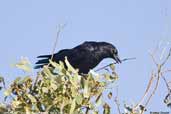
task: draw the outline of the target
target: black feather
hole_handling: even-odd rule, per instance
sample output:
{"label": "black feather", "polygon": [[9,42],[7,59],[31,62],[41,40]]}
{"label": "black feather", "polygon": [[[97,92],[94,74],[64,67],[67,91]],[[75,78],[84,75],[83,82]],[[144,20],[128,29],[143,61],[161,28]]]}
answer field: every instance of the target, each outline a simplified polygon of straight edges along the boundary
{"label": "black feather", "polygon": [[[75,47],[71,49],[65,49],[61,50],[57,53],[55,53],[53,57],[53,61],[57,62],[62,61],[64,62],[65,57],[67,57],[67,58],[70,63],[74,68],[78,68],[79,69],[79,73],[84,73],[84,74],[88,73],[90,69],[92,69],[98,65],[103,59],[108,58],[113,58],[117,63],[121,63],[120,59],[119,58],[117,49],[112,44],[105,42],[95,42],[91,41],[89,42],[85,42],[82,44]],[[36,64],[39,64],[34,68],[42,68],[44,64],[48,64],[51,57],[51,55],[40,55],[42,56],[38,56],[38,58],[43,58],[45,59],[41,59],[36,62]]]}
{"label": "black feather", "polygon": [[42,59],[37,61],[36,64],[42,64],[49,63],[49,60],[50,58],[46,59]]}
{"label": "black feather", "polygon": [[50,58],[52,56],[50,55],[41,55],[36,58]]}

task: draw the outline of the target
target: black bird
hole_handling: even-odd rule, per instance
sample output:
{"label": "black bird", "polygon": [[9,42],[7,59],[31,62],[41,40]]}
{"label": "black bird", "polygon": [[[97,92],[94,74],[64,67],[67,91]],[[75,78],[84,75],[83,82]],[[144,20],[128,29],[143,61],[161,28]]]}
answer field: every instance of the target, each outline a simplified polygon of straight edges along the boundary
{"label": "black bird", "polygon": [[[86,74],[88,73],[90,69],[92,69],[98,65],[103,59],[108,58],[113,58],[117,63],[121,63],[121,60],[119,59],[118,52],[116,48],[116,47],[111,44],[106,42],[101,42],[87,41],[71,49],[65,49],[61,50],[57,53],[55,53],[53,57],[53,61],[57,62],[62,61],[64,62],[66,56],[70,63],[74,68],[78,68],[79,69],[79,73],[83,73]],[[36,61],[37,66],[35,66],[36,70],[37,68],[41,68],[44,66],[42,65],[47,65],[49,62],[50,57],[51,59],[51,55],[42,55],[37,57],[38,58],[44,58],[40,60],[39,59],[37,63]]]}

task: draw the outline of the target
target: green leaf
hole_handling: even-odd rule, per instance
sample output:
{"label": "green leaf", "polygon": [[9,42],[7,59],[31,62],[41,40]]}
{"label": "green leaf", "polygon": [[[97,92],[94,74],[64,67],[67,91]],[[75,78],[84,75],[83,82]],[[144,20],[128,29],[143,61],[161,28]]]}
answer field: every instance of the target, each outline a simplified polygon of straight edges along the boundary
{"label": "green leaf", "polygon": [[102,103],[102,98],[101,100],[102,93],[100,94],[99,95],[96,100],[96,107],[100,106]]}
{"label": "green leaf", "polygon": [[73,68],[69,62],[68,61],[66,56],[65,58],[65,62],[68,69],[68,71],[70,71],[75,74],[79,72]]}
{"label": "green leaf", "polygon": [[0,103],[0,113],[2,114],[8,111],[8,110],[4,104]]}
{"label": "green leaf", "polygon": [[48,88],[46,87],[42,87],[42,91],[45,93],[48,93]]}
{"label": "green leaf", "polygon": [[81,105],[82,101],[83,101],[83,97],[80,95],[79,95],[75,97],[76,101],[77,104],[80,105]]}
{"label": "green leaf", "polygon": [[98,111],[93,111],[93,113],[91,114],[98,114]]}
{"label": "green leaf", "polygon": [[103,106],[104,109],[103,114],[110,114],[110,107],[106,102]]}
{"label": "green leaf", "polygon": [[114,81],[118,79],[118,77],[108,74],[104,74],[105,79],[108,81]]}
{"label": "green leaf", "polygon": [[91,93],[89,93],[88,80],[84,80],[84,89],[83,93],[84,91],[84,96],[85,98],[89,98],[89,94]]}
{"label": "green leaf", "polygon": [[75,99],[72,100],[74,101],[72,101],[70,110],[69,114],[73,114],[74,110],[75,110],[76,104]]}
{"label": "green leaf", "polygon": [[111,99],[112,97],[112,93],[111,91],[108,95],[108,98]]}
{"label": "green leaf", "polygon": [[115,65],[114,64],[110,64],[110,69],[113,71],[115,71]]}
{"label": "green leaf", "polygon": [[0,82],[1,84],[4,80],[4,79],[1,75],[0,77]]}
{"label": "green leaf", "polygon": [[53,75],[49,68],[46,66],[44,66],[43,69],[43,71],[47,78],[48,77],[52,77]]}
{"label": "green leaf", "polygon": [[18,100],[14,100],[13,102],[12,100],[12,105],[15,109],[16,108],[21,104],[22,104],[22,102]]}
{"label": "green leaf", "polygon": [[51,87],[54,91],[55,90],[58,88],[56,84],[51,81]]}
{"label": "green leaf", "polygon": [[8,96],[12,93],[11,89],[8,89],[4,91],[4,95],[7,96]]}
{"label": "green leaf", "polygon": [[62,74],[62,72],[60,72],[64,69],[64,65],[62,65],[61,60],[59,65],[58,63],[51,61],[53,60],[49,60],[50,64],[55,68],[54,71],[55,73],[56,71],[60,74]]}
{"label": "green leaf", "polygon": [[36,103],[37,101],[34,96],[30,95],[32,94],[27,94],[28,98],[30,99],[32,103]]}
{"label": "green leaf", "polygon": [[17,63],[12,66],[14,66],[26,72],[31,72],[32,70],[31,65],[27,58],[21,58],[21,60]]}
{"label": "green leaf", "polygon": [[14,83],[19,83],[19,82],[21,79],[21,77],[17,77],[14,81]]}
{"label": "green leaf", "polygon": [[107,81],[111,81],[110,74],[104,74],[104,76]]}
{"label": "green leaf", "polygon": [[26,76],[25,78],[24,76],[23,82],[25,82],[31,79],[30,76]]}
{"label": "green leaf", "polygon": [[69,76],[70,81],[74,88],[75,87],[77,89],[79,85],[77,84],[77,80],[75,80],[75,78],[71,76]]}

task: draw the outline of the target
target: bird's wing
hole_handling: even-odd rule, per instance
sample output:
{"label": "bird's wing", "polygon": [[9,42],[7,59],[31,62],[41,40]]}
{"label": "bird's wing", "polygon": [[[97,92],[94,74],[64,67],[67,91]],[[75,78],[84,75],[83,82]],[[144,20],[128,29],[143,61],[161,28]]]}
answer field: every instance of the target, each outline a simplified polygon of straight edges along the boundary
{"label": "bird's wing", "polygon": [[77,47],[72,49],[72,54],[68,56],[68,59],[71,64],[72,65],[76,68],[80,67],[81,64],[86,64],[86,62],[93,58],[94,54],[94,48],[91,46],[90,46],[81,45]]}
{"label": "bird's wing", "polygon": [[54,55],[53,61],[58,62],[59,61],[63,61],[64,62],[65,57],[66,57],[70,56],[68,57],[72,56],[72,52],[73,53],[71,49],[64,49],[60,51]]}
{"label": "bird's wing", "polygon": [[[44,58],[42,59],[41,59],[36,62],[37,66],[35,66],[35,69],[40,68],[44,67],[43,66],[48,64],[49,63],[49,59],[50,59],[52,55],[41,55],[36,58]],[[69,49],[64,49],[60,51],[59,52],[54,54],[53,59],[53,61],[58,62],[59,60],[64,61],[64,57],[70,54]]]}

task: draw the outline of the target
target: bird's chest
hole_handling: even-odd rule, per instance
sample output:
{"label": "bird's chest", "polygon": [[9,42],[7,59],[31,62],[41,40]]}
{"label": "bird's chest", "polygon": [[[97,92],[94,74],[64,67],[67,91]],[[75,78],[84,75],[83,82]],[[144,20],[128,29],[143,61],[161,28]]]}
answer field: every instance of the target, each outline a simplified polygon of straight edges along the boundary
{"label": "bird's chest", "polygon": [[97,66],[100,61],[99,60],[99,59],[94,56],[90,55],[92,56],[88,55],[85,55],[83,58],[76,62],[77,63],[73,66],[80,69],[92,69],[96,66]]}
{"label": "bird's chest", "polygon": [[79,51],[79,53],[75,53],[71,55],[73,56],[68,56],[68,59],[71,64],[74,68],[78,68],[80,72],[85,73],[86,73],[91,69],[92,69],[97,66],[100,62],[100,60],[98,56],[93,51],[85,50],[81,50],[83,51]]}

